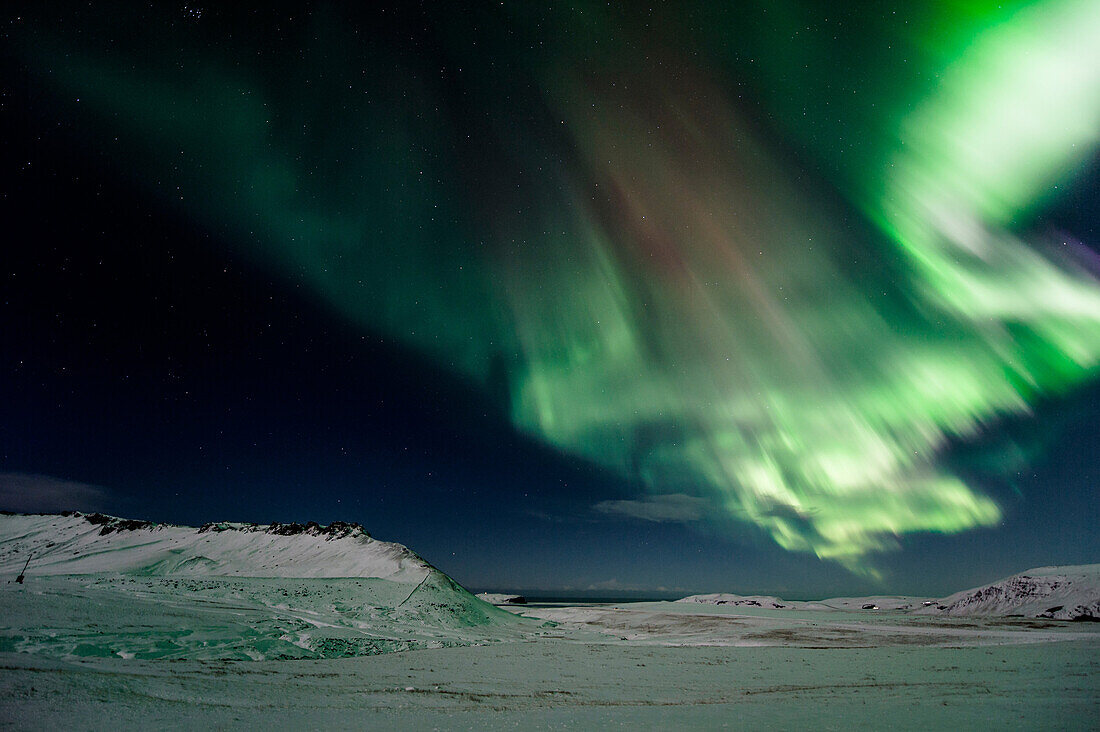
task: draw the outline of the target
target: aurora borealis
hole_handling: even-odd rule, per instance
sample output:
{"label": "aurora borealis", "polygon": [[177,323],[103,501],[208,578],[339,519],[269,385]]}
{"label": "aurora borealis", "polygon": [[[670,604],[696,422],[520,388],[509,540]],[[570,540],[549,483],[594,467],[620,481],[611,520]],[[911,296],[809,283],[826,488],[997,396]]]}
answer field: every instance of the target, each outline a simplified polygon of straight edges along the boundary
{"label": "aurora borealis", "polygon": [[763,537],[784,549],[836,562],[852,572],[875,577],[880,556],[914,535],[997,527],[1014,508],[947,458],[953,446],[980,441],[1007,420],[1026,419],[1036,405],[1094,384],[1100,369],[1100,289],[1096,231],[1047,216],[1081,180],[1094,181],[1100,121],[1100,5],[1083,0],[945,3],[902,9],[874,3],[840,10],[783,0],[757,3],[674,3],[638,11],[606,3],[379,6],[353,13],[329,4],[262,10],[173,7],[129,25],[125,6],[77,11],[54,23],[47,8],[33,8],[9,24],[7,43],[36,101],[73,124],[71,136],[103,169],[207,230],[252,265],[295,286],[364,333],[406,349],[471,387],[489,409],[501,410],[520,434],[615,474],[643,500],[685,495],[708,504],[708,532]]}

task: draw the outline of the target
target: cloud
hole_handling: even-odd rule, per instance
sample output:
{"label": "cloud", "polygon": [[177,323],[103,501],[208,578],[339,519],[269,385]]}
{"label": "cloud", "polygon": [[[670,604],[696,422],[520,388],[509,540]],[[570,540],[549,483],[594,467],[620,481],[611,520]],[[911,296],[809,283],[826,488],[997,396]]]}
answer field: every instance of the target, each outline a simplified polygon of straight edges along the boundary
{"label": "cloud", "polygon": [[11,472],[2,472],[0,476],[0,509],[18,512],[54,512],[64,510],[79,510],[90,511],[101,510],[107,498],[106,492],[101,488],[94,485],[38,474]]}
{"label": "cloud", "polygon": [[704,499],[680,493],[650,496],[640,500],[610,500],[599,502],[593,506],[593,510],[607,514],[615,514],[632,518],[655,522],[687,522],[701,520],[710,504]]}

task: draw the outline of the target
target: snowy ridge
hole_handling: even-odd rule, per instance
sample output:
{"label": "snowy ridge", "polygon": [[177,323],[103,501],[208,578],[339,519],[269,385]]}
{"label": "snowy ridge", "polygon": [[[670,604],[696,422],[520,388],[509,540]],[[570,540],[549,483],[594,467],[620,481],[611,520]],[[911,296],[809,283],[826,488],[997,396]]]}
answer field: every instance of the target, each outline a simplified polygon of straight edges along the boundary
{"label": "snowy ridge", "polygon": [[1072,566],[1035,568],[980,588],[968,590],[949,596],[935,606],[924,609],[921,613],[939,613],[956,616],[997,616],[1018,615],[1066,620],[1100,620],[1100,564]]}
{"label": "snowy ridge", "polygon": [[525,597],[520,595],[501,593],[493,593],[483,592],[476,595],[480,600],[496,605],[524,605],[528,602]]}
{"label": "snowy ridge", "polygon": [[846,597],[812,601],[787,601],[777,597],[753,595],[747,596],[724,593],[691,595],[675,602],[751,608],[807,610],[830,610],[849,611],[872,610],[897,610],[904,611],[922,607],[922,601],[916,598],[891,596]]}
{"label": "snowy ridge", "polygon": [[859,611],[890,611],[923,615],[978,616],[1020,616],[1064,620],[1100,620],[1100,564],[1036,568],[982,587],[962,591],[943,599],[896,596],[878,596],[835,598],[816,601],[785,601],[773,596],[746,596],[720,593],[694,595],[680,599],[676,602],[770,609]]}
{"label": "snowy ridge", "polygon": [[785,608],[789,604],[774,596],[747,596],[725,593],[706,594],[694,595],[677,600],[676,602],[735,606],[740,607],[761,607],[777,609]]}
{"label": "snowy ridge", "polygon": [[156,576],[216,576],[310,578],[368,577],[416,584],[436,570],[412,551],[399,544],[375,540],[357,524],[335,522],[326,527],[314,523],[257,525],[238,523],[207,524],[199,529],[76,512],[65,515],[0,515],[0,574],[18,574],[29,557],[28,575],[56,575],[110,572]]}

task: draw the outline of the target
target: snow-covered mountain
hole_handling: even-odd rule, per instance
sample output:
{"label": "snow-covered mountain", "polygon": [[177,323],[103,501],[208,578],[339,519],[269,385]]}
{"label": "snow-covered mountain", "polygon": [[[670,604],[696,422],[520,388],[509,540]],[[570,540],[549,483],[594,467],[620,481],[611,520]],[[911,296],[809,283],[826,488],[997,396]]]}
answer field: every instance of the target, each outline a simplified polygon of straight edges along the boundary
{"label": "snow-covered mountain", "polygon": [[196,528],[74,512],[62,515],[0,515],[0,574],[16,574],[30,558],[29,575],[84,574],[110,572],[156,576],[185,575],[267,577],[369,577],[404,582],[420,582],[434,569],[404,545],[374,540],[360,525],[338,522],[323,527],[317,524],[280,524],[212,523]]}
{"label": "snow-covered mountain", "polygon": [[955,616],[1003,616],[1018,615],[1066,620],[1100,620],[1100,564],[1035,568],[985,586],[956,593],[931,606],[918,611],[923,614],[945,614]]}
{"label": "snow-covered mountain", "polygon": [[[119,656],[126,658],[252,659],[327,658],[469,644],[508,634],[523,620],[478,599],[405,546],[373,539],[359,524],[273,524],[215,523],[196,528],[123,519],[96,514],[69,513],[61,515],[0,514],[0,573],[8,581],[0,583],[0,650],[26,651],[55,656]],[[14,582],[29,560],[24,583]]]}
{"label": "snow-covered mountain", "polygon": [[1066,620],[1100,620],[1100,564],[1036,568],[982,587],[962,591],[942,599],[914,597],[880,596],[837,598],[815,601],[787,601],[771,596],[745,596],[730,594],[705,594],[686,597],[677,602],[721,605],[746,608],[783,609],[799,610],[882,611],[910,612],[921,615],[980,616],[1019,616]]}

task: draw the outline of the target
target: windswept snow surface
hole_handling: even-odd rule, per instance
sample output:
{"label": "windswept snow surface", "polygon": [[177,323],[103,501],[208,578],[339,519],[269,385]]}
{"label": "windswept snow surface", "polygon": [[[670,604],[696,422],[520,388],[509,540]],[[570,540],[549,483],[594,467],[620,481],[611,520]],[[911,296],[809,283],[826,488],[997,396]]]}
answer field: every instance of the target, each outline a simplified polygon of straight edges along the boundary
{"label": "windswept snow surface", "polygon": [[1085,625],[1023,619],[997,619],[987,622],[966,618],[913,616],[906,613],[773,608],[656,602],[564,607],[515,608],[511,611],[554,623],[559,631],[564,629],[596,633],[621,641],[647,645],[688,646],[763,647],[791,645],[817,649],[840,648],[943,646],[953,647],[1043,643],[1072,640],[1100,640],[1100,629]]}
{"label": "windswept snow surface", "polygon": [[[0,720],[24,729],[270,728],[275,729],[594,729],[611,726],[645,729],[701,729],[766,727],[782,729],[1024,729],[1093,729],[1100,714],[1100,628],[1092,624],[858,613],[719,607],[678,603],[632,603],[621,605],[512,609],[554,623],[527,623],[505,638],[500,624],[478,626],[483,641],[364,657],[272,657],[254,661],[141,658],[0,652]],[[8,584],[2,618],[13,612],[34,613],[53,602],[48,590]],[[202,587],[180,587],[178,605],[164,606],[169,618],[204,598]],[[137,595],[103,587],[124,608]],[[217,598],[210,610],[236,616],[238,608]],[[22,604],[31,592],[43,593],[38,605]],[[103,618],[98,630],[116,627],[118,621]],[[231,580],[266,583],[284,580]]]}
{"label": "windswept snow surface", "polygon": [[[789,604],[770,597],[711,596],[689,602],[495,607],[474,597],[403,546],[371,540],[359,526],[218,524],[199,530],[97,516],[4,516],[0,522],[0,727],[22,729],[272,728],[401,729],[597,728],[612,725],[649,729],[718,727],[956,729],[1093,729],[1100,714],[1100,624],[1029,618],[957,617],[942,611],[930,616],[899,608],[916,600],[860,598]],[[1065,578],[1090,575],[1065,569],[1024,574],[1060,583],[1049,592],[1065,592]],[[33,551],[25,583],[13,581]]]}

